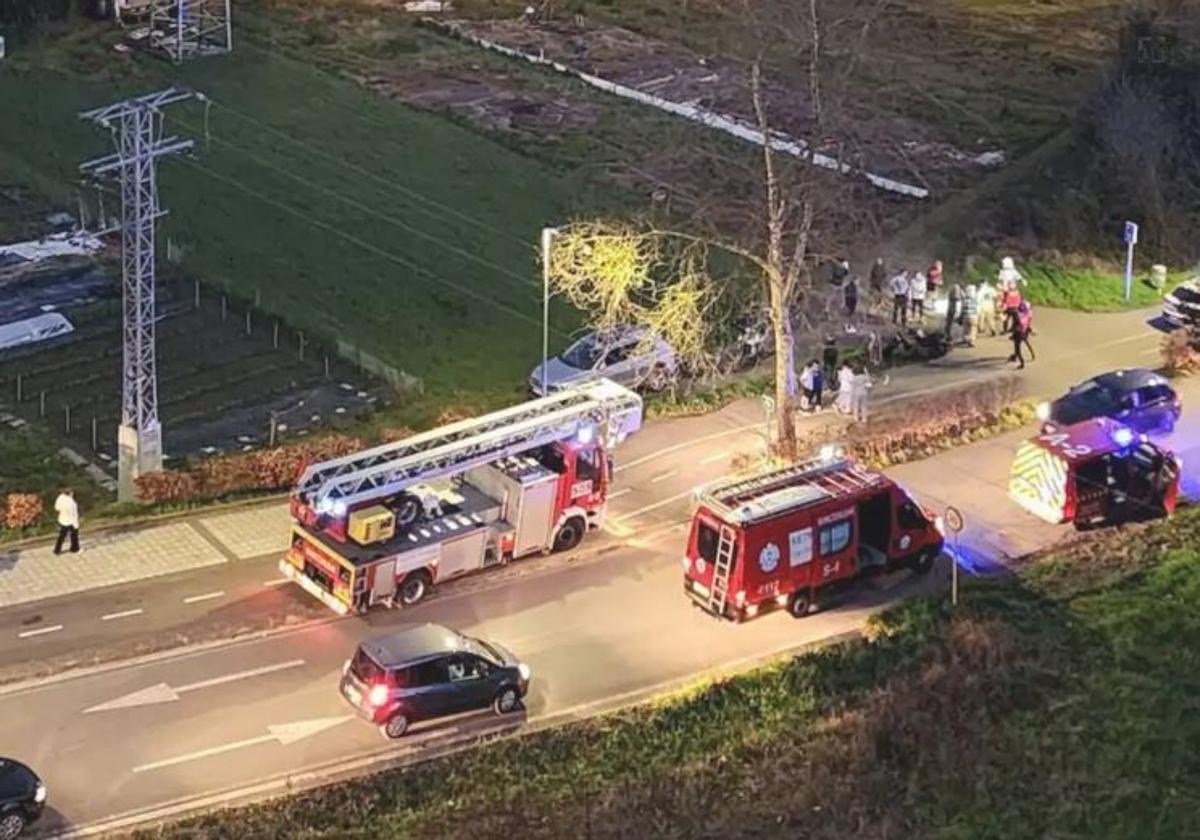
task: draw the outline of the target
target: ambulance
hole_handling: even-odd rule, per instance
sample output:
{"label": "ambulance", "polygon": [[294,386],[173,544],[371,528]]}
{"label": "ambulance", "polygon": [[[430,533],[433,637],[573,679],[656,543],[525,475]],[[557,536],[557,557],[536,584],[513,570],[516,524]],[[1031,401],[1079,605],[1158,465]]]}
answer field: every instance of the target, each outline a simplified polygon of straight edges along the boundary
{"label": "ambulance", "polygon": [[944,546],[941,519],[912,499],[902,487],[882,473],[865,469],[831,449],[815,458],[751,476],[726,479],[699,490],[684,565],[684,590],[696,605],[715,616],[739,622],[774,608],[787,608],[796,618],[809,614],[817,605],[865,575],[908,567],[918,574],[928,573]]}

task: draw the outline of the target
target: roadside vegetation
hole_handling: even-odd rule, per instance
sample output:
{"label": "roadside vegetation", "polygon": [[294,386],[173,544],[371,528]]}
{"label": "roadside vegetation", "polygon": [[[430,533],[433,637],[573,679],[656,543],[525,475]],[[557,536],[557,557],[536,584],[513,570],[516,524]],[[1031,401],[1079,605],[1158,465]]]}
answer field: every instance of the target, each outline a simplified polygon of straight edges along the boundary
{"label": "roadside vegetation", "polygon": [[[55,518],[53,502],[59,490],[65,485],[74,489],[82,514],[88,517],[111,502],[113,496],[95,483],[84,470],[70,462],[59,453],[59,445],[45,432],[27,424],[15,429],[6,424],[0,424],[0,541],[47,533],[54,529]],[[20,518],[18,522],[8,523],[6,500],[10,494],[28,494],[37,497],[41,503],[40,515]]]}
{"label": "roadside vegetation", "polygon": [[[1161,304],[1163,294],[1191,275],[1186,271],[1169,271],[1163,289],[1156,289],[1150,281],[1147,270],[1135,269],[1129,301],[1124,298],[1124,268],[1089,259],[1086,265],[1079,265],[1068,259],[1023,261],[1018,258],[1017,265],[1026,281],[1022,291],[1033,305],[1093,312],[1110,312],[1150,307]],[[999,265],[998,261],[988,260],[974,265],[967,273],[967,282],[975,282],[985,278],[994,283]]]}
{"label": "roadside vegetation", "polygon": [[1057,836],[1105,838],[1194,836],[1200,829],[1200,734],[1195,705],[1200,683],[1200,510],[1186,507],[1170,523],[1089,535],[1000,578],[967,580],[956,610],[941,593],[904,604],[873,619],[864,641],[808,654],[730,680],[692,688],[647,706],[559,729],[500,741],[459,755],[246,809],[221,812],[138,836],[183,838],[334,837],[591,837],[800,836],[822,838],[937,836],[983,838]]}

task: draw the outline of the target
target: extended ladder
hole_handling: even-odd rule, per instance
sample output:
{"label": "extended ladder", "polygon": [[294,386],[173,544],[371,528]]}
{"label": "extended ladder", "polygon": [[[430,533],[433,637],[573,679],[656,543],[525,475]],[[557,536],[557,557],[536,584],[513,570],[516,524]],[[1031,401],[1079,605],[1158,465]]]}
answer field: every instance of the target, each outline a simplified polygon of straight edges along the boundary
{"label": "extended ladder", "polygon": [[729,525],[721,525],[709,596],[708,605],[710,612],[719,617],[724,617],[728,599],[728,590],[736,548],[736,532]]}
{"label": "extended ladder", "polygon": [[612,447],[641,427],[642,399],[633,392],[609,380],[597,380],[481,417],[461,421],[402,440],[308,466],[298,480],[294,493],[320,513],[338,513],[360,502],[391,495],[416,484],[452,474],[571,437],[588,428]]}

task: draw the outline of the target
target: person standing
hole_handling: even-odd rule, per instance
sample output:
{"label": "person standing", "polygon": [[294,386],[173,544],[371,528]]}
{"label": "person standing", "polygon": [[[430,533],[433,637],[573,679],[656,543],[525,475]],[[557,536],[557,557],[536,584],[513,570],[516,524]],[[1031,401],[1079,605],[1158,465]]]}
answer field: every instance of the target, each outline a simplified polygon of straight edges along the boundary
{"label": "person standing", "polygon": [[1035,359],[1028,339],[1032,328],[1031,320],[1032,316],[1031,308],[1028,303],[1023,301],[1017,314],[1012,320],[1009,333],[1013,346],[1013,352],[1008,359],[1009,363],[1016,362],[1019,369],[1023,369],[1025,365],[1025,359],[1023,353],[1023,348],[1029,348],[1031,353],[1030,362]]}
{"label": "person standing", "polygon": [[1001,306],[1003,310],[1003,319],[1002,331],[1007,334],[1011,332],[1016,321],[1019,308],[1022,301],[1022,295],[1016,284],[1002,286],[1001,299]]}
{"label": "person standing", "polygon": [[889,282],[889,290],[892,295],[893,302],[892,323],[903,326],[907,324],[907,316],[909,289],[909,280],[906,272],[902,271],[894,275]]}
{"label": "person standing", "polygon": [[998,273],[997,278],[998,285],[1002,290],[1011,286],[1015,288],[1026,284],[1026,280],[1016,268],[1013,258],[1007,256],[1002,259],[1001,267]]}
{"label": "person standing", "polygon": [[974,347],[977,335],[979,315],[979,300],[977,288],[970,283],[965,290],[962,302],[962,313],[966,336],[966,343],[968,347]]}
{"label": "person standing", "polygon": [[924,322],[924,309],[927,290],[927,280],[924,274],[918,271],[911,275],[908,282],[909,302],[910,311],[918,325]]}
{"label": "person standing", "polygon": [[67,487],[62,489],[55,501],[54,507],[56,512],[59,531],[54,550],[55,555],[61,554],[64,542],[70,537],[70,551],[77,554],[80,550],[79,543],[79,526],[80,522],[78,506],[71,488]]}
{"label": "person standing", "polygon": [[869,284],[871,292],[877,296],[883,293],[886,280],[886,268],[882,257],[877,257],[872,266],[869,275]]}
{"label": "person standing", "polygon": [[961,314],[961,306],[963,293],[960,284],[953,284],[948,291],[946,319],[944,327],[944,334],[948,345],[953,345],[953,329],[954,325],[958,320]]}
{"label": "person standing", "polygon": [[846,281],[843,290],[844,304],[847,318],[846,331],[853,334],[856,331],[855,324],[855,319],[858,302],[858,278],[852,274]]}
{"label": "person standing", "polygon": [[836,409],[840,413],[848,415],[853,412],[853,392],[855,373],[848,363],[844,363],[838,373],[838,393],[835,404]]}
{"label": "person standing", "polygon": [[979,334],[986,333],[993,337],[997,335],[997,297],[995,289],[985,277],[979,284],[976,291],[977,309],[978,315],[977,330]]}
{"label": "person standing", "polygon": [[816,366],[815,361],[806,365],[802,370],[800,374],[800,382],[803,400],[802,405],[802,409],[806,411],[813,411],[813,399],[814,395],[813,386],[813,382],[814,370]]}
{"label": "person standing", "polygon": [[860,365],[852,376],[851,385],[851,412],[857,422],[866,422],[868,414],[868,393],[873,384],[868,371],[865,365]]}
{"label": "person standing", "polygon": [[850,274],[850,268],[849,261],[843,258],[837,261],[832,268],[830,279],[832,285],[841,286]]}
{"label": "person standing", "polygon": [[835,381],[838,369],[839,353],[837,345],[837,339],[835,335],[829,334],[826,338],[823,345],[822,356],[822,364],[826,381]]}
{"label": "person standing", "polygon": [[936,259],[927,272],[928,288],[930,293],[934,296],[938,294],[943,284],[944,277],[942,261]]}
{"label": "person standing", "polygon": [[824,375],[820,364],[815,359],[810,362],[810,366],[812,373],[812,388],[813,396],[811,405],[812,411],[817,412],[821,411],[823,407],[823,395]]}

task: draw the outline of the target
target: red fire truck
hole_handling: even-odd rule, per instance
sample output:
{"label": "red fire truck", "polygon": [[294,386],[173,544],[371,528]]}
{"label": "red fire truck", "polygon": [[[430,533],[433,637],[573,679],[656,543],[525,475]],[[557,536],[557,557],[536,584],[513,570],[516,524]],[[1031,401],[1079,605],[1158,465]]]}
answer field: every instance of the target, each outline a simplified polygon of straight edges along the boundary
{"label": "red fire truck", "polygon": [[479,418],[465,420],[403,440],[305,467],[290,498],[293,523],[290,549],[280,563],[281,572],[340,614],[360,613],[377,604],[414,605],[438,582],[536,552],[573,549],[587,532],[602,525],[613,469],[609,451],[641,426],[642,400],[635,393],[608,380],[597,380]]}
{"label": "red fire truck", "polygon": [[869,471],[836,454],[801,462],[753,476],[724,480],[699,490],[684,567],[686,592],[696,604],[716,616],[740,621],[777,606],[787,607],[796,618],[806,615],[822,599],[866,574],[908,566],[918,573],[927,573],[944,544],[940,519],[919,505],[900,486],[881,473]]}
{"label": "red fire truck", "polygon": [[1172,513],[1177,503],[1181,465],[1176,456],[1119,422],[1103,416],[1063,427],[1049,422],[1037,436],[1023,443],[1018,450],[1010,472],[1009,495],[1016,503],[1038,517],[1052,523],[1074,522],[1079,529],[1105,523],[1151,518]]}

